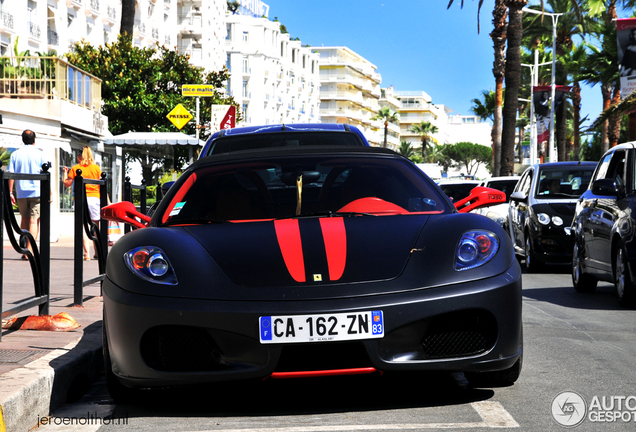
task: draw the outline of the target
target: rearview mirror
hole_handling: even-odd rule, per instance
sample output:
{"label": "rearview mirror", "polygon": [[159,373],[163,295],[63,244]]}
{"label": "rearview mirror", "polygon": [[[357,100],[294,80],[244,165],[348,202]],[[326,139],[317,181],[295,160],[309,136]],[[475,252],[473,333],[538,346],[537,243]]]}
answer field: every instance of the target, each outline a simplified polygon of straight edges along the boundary
{"label": "rearview mirror", "polygon": [[527,198],[526,194],[524,192],[520,191],[516,191],[510,195],[510,199],[514,201],[525,201]]}
{"label": "rearview mirror", "polygon": [[469,212],[477,208],[489,206],[506,202],[506,197],[505,193],[496,189],[478,186],[472,189],[469,196],[454,203],[455,208],[460,212],[463,213]]}
{"label": "rearview mirror", "polygon": [[107,220],[131,224],[137,228],[144,228],[150,222],[151,218],[137,211],[136,207],[130,201],[124,201],[115,203],[102,208],[101,211],[101,217]]}
{"label": "rearview mirror", "polygon": [[597,180],[592,183],[592,192],[594,195],[609,196],[618,196],[618,190],[615,183],[612,179],[607,178],[605,179],[601,179]]}

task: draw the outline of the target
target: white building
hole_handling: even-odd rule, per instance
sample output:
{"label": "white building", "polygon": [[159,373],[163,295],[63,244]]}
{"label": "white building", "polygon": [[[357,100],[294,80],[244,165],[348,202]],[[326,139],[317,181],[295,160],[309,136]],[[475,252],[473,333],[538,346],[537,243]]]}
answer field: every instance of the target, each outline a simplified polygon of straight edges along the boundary
{"label": "white building", "polygon": [[240,103],[244,120],[242,126],[250,125],[288,123],[316,123],[320,121],[318,114],[319,100],[319,56],[309,47],[303,46],[299,40],[290,40],[289,34],[280,32],[280,23],[271,21],[266,18],[257,18],[252,16],[228,14],[226,18],[227,36],[225,48],[227,53],[227,66],[230,72],[230,78],[228,84],[228,94]]}
{"label": "white building", "polygon": [[471,116],[451,115],[447,118],[448,122],[445,128],[449,143],[468,142],[492,147],[492,142],[491,133],[492,129],[492,125],[486,121],[477,116]]}
{"label": "white building", "polygon": [[443,144],[449,142],[447,136],[445,128],[447,121],[447,114],[452,111],[443,105],[431,104],[431,98],[425,91],[395,91],[394,94],[399,101],[400,105],[399,109],[400,121],[400,139],[411,144],[413,148],[421,148],[422,143],[421,136],[409,130],[415,125],[419,125],[423,122],[428,122],[437,127],[439,132],[431,135],[436,144]]}
{"label": "white building", "polygon": [[376,72],[377,67],[369,61],[346,46],[335,46],[333,47],[311,47],[320,54],[320,115],[322,123],[346,123],[356,126],[360,129],[372,146],[383,146],[383,123],[378,120],[371,120],[377,114],[379,107],[381,75]]}

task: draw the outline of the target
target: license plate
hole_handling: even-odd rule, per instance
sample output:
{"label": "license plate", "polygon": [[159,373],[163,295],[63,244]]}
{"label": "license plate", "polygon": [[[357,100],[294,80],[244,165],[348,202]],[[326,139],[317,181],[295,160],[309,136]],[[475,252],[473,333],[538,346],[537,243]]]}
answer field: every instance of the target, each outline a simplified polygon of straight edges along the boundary
{"label": "license plate", "polygon": [[262,344],[273,343],[318,342],[382,338],[384,335],[383,314],[381,310],[373,311],[312,315],[272,316],[264,316],[259,318],[260,340]]}

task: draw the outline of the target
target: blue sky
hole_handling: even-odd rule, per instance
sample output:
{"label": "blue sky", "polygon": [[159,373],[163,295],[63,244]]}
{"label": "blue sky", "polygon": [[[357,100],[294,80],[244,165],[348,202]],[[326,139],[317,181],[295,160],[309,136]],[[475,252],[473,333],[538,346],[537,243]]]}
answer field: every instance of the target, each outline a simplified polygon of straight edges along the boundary
{"label": "blue sky", "polygon": [[[480,97],[482,90],[494,90],[494,79],[492,74],[493,48],[489,35],[492,30],[492,12],[495,0],[485,0],[480,15],[480,33],[477,32],[477,10],[478,0],[464,0],[464,8],[460,8],[461,0],[455,0],[451,8],[447,10],[448,0],[264,0],[270,6],[269,19],[277,17],[293,38],[298,37],[302,43],[314,46],[346,46],[373,63],[382,77],[382,87],[393,85],[396,90],[411,90],[424,91],[430,95],[433,103],[447,105],[455,114],[470,115],[471,99]],[[589,115],[592,121],[600,114],[602,101],[599,86],[583,88],[582,116]]]}

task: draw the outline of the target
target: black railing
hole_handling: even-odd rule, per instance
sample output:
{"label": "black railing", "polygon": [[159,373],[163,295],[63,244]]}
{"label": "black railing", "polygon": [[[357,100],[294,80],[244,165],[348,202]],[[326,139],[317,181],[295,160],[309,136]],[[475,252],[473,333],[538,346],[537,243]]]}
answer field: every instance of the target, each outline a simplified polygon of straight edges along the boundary
{"label": "black railing", "polygon": [[[37,306],[41,315],[48,315],[49,311],[50,293],[50,199],[51,187],[49,169],[51,165],[48,163],[43,165],[41,174],[22,174],[0,171],[0,315],[2,319]],[[2,229],[3,221],[6,228],[8,237],[15,251],[27,257],[29,261],[33,275],[34,285],[34,296],[18,301],[12,309],[2,310],[3,298],[3,264],[4,256],[3,239],[4,233]],[[28,230],[21,229],[14,215],[8,184],[8,179],[15,180],[35,180],[40,182],[41,197],[46,197],[40,201],[40,247],[39,249],[36,240]],[[29,244],[32,250],[27,249]],[[0,331],[0,341],[2,336]]]}
{"label": "black railing", "polygon": [[[86,197],[86,190],[85,185],[90,184],[99,185],[100,193],[100,208],[106,207],[108,200],[108,193],[107,188],[106,173],[102,173],[101,180],[90,179],[86,179],[81,176],[81,169],[77,169],[74,181],[75,212],[74,227],[74,306],[83,306],[83,287],[104,280],[106,258],[108,253],[108,221],[100,218],[99,226],[91,220]],[[99,268],[99,274],[97,277],[83,281],[83,232],[94,242]]]}
{"label": "black railing", "polygon": [[[142,185],[133,185],[130,181],[130,177],[126,177],[123,186],[123,201],[128,201],[134,204],[133,195],[133,190],[140,190],[140,202],[139,211],[144,214],[148,213],[147,212],[147,191],[146,187],[145,180],[142,180]],[[128,233],[133,229],[130,224],[125,224],[124,233]]]}

